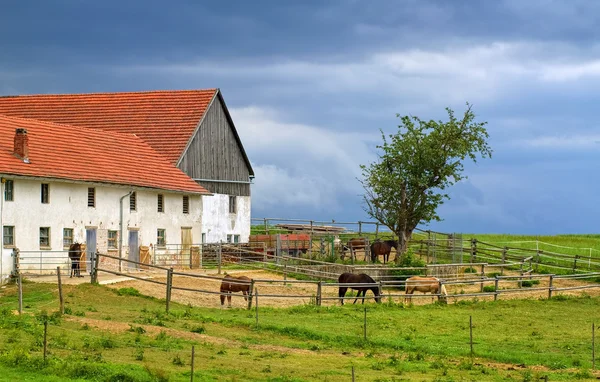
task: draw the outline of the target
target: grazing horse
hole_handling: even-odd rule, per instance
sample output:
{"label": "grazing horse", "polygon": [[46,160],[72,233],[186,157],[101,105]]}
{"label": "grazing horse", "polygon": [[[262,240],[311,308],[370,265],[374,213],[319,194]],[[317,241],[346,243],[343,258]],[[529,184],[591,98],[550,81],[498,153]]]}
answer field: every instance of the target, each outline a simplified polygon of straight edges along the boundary
{"label": "grazing horse", "polygon": [[245,276],[231,276],[226,273],[222,281],[220,288],[221,295],[220,296],[221,306],[224,307],[225,297],[227,297],[228,303],[228,307],[231,307],[231,292],[242,292],[246,301],[248,299],[247,295],[249,294],[251,283],[251,279]]}
{"label": "grazing horse", "polygon": [[372,243],[370,248],[371,250],[371,259],[374,264],[382,254],[384,259],[384,264],[389,260],[389,256],[392,248],[396,249],[396,253],[398,253],[398,241],[394,240],[390,240],[380,241],[379,240],[373,243]]}
{"label": "grazing horse", "polygon": [[80,263],[82,255],[81,243],[72,243],[69,248],[68,255],[71,261],[70,278],[74,277],[84,277],[80,273]]}
{"label": "grazing horse", "polygon": [[[438,299],[443,302],[447,302],[447,292],[445,286],[441,283],[439,279],[435,277],[431,277],[413,276],[406,280],[406,293],[405,302],[408,298],[409,302],[412,299],[412,294],[416,291],[423,292],[423,294],[430,293],[432,294],[432,303],[433,301],[433,294],[439,294]],[[409,298],[408,295],[411,295]]]}
{"label": "grazing horse", "polygon": [[[366,250],[367,246],[367,239],[363,238],[351,238],[353,239],[349,239],[348,243],[344,245],[342,245],[342,252],[341,259],[343,260],[347,251],[351,251],[350,252],[351,257],[354,257],[356,249],[357,250]],[[366,251],[365,254],[365,260],[367,260],[366,257]]]}
{"label": "grazing horse", "polygon": [[342,305],[344,305],[344,298],[348,289],[348,288],[359,291],[353,304],[360,298],[362,292],[362,302],[364,305],[364,299],[367,290],[371,290],[375,296],[374,298],[377,303],[381,302],[379,287],[375,281],[367,274],[362,274],[342,273],[338,279],[338,284],[375,284],[372,286],[350,286],[348,287],[340,285],[339,288],[339,297]]}

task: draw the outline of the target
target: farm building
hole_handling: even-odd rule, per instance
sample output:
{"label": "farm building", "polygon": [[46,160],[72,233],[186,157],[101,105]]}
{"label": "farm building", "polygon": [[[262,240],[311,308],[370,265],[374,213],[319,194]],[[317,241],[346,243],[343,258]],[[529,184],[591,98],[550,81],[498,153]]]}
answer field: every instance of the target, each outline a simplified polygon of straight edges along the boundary
{"label": "farm building", "polygon": [[227,241],[247,241],[250,231],[250,184],[254,174],[219,89],[189,91],[164,91],[129,93],[13,96],[0,97],[0,173],[2,179],[2,195],[0,207],[0,224],[3,228],[0,272],[5,278],[10,272],[12,246],[24,250],[63,251],[71,241],[87,242],[87,253],[99,250],[131,258],[139,256],[139,246],[185,245],[193,243]]}
{"label": "farm building", "polygon": [[0,115],[28,118],[118,133],[134,134],[213,195],[203,197],[202,215],[203,221],[202,236],[193,238],[193,242],[247,241],[250,233],[250,186],[254,173],[241,141],[219,89],[160,91],[109,93],[39,95],[24,95],[0,97]]}

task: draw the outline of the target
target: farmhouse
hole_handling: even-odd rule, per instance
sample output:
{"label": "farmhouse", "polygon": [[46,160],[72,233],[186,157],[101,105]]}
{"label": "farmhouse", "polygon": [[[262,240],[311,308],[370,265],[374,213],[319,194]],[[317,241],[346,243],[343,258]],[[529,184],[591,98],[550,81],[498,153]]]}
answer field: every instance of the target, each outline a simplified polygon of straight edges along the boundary
{"label": "farmhouse", "polygon": [[123,134],[56,124],[28,119],[0,116],[0,174],[1,178],[0,223],[3,227],[2,243],[3,249],[0,265],[3,281],[12,271],[11,250],[15,247],[27,251],[39,251],[49,256],[56,251],[63,252],[73,242],[86,242],[89,256],[97,250],[123,256],[139,261],[139,247],[141,243],[163,245],[169,240],[179,243],[201,233],[202,223],[202,196],[211,193],[167,161],[140,138],[132,134]]}
{"label": "farmhouse", "polygon": [[0,273],[4,279],[12,269],[11,251],[16,247],[23,251],[38,251],[40,258],[53,256],[52,252],[59,251],[64,256],[69,244],[76,241],[86,243],[87,258],[98,251],[139,260],[139,246],[187,248],[193,244],[222,241],[247,242],[250,231],[250,185],[254,174],[219,89],[208,90],[16,96],[0,97],[0,224],[3,228],[0,243]]}
{"label": "farmhouse", "polygon": [[[202,90],[159,91],[80,94],[26,95],[0,97],[0,115],[34,119],[116,133],[134,134],[211,194],[202,198],[202,231],[191,238],[194,243],[207,242],[246,242],[250,233],[250,186],[254,173],[219,89]],[[82,142],[78,142],[79,151],[85,151],[86,145]],[[112,141],[106,149],[111,149]]]}

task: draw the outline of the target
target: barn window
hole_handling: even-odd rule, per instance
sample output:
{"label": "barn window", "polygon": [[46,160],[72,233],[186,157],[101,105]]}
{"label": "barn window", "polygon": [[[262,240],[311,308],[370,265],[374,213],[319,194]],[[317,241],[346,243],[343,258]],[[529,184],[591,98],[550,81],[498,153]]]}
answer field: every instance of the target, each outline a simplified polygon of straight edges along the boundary
{"label": "barn window", "polygon": [[14,226],[4,226],[3,229],[3,241],[4,247],[11,247],[15,245],[14,232]]}
{"label": "barn window", "polygon": [[113,230],[109,230],[108,233],[108,248],[112,249],[116,249],[117,247],[117,240],[118,236],[117,235],[118,231]]}
{"label": "barn window", "polygon": [[234,238],[233,242],[235,243],[239,243],[240,235],[234,235],[233,240]]}
{"label": "barn window", "polygon": [[88,189],[88,201],[87,203],[88,207],[95,207],[95,188],[91,187],[89,188]]}
{"label": "barn window", "polygon": [[130,211],[136,211],[137,207],[137,201],[136,192],[132,192],[130,195]]}
{"label": "barn window", "polygon": [[237,197],[235,196],[229,196],[229,213],[234,213],[234,215],[237,211]]}
{"label": "barn window", "polygon": [[45,249],[50,248],[50,227],[40,227],[39,241],[40,247]]}
{"label": "barn window", "polygon": [[202,233],[202,237],[201,238],[202,244],[205,244],[206,242],[206,233]]}
{"label": "barn window", "polygon": [[41,203],[46,204],[50,203],[49,202],[49,184],[43,183],[41,185]]}
{"label": "barn window", "polygon": [[189,196],[183,196],[183,212],[184,214],[188,214],[189,212]]}
{"label": "barn window", "polygon": [[227,241],[227,243],[231,243],[232,241],[232,235],[228,234],[226,239]]}
{"label": "barn window", "polygon": [[14,199],[14,184],[13,180],[5,180],[4,189],[4,200],[7,201],[13,201]]}
{"label": "barn window", "polygon": [[158,194],[157,203],[157,211],[160,212],[164,212],[164,197],[162,194]]}
{"label": "barn window", "polygon": [[72,243],[73,245],[73,229],[71,228],[63,228],[63,248],[69,248]]}
{"label": "barn window", "polygon": [[166,230],[164,229],[157,229],[157,241],[156,243],[157,247],[164,247],[166,244]]}

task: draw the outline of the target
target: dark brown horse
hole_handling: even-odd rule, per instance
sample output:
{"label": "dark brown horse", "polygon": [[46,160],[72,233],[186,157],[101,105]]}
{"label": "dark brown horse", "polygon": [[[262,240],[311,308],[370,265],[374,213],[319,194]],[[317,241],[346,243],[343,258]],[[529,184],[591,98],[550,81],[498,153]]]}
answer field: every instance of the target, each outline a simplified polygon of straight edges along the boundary
{"label": "dark brown horse", "polygon": [[373,243],[372,243],[370,248],[371,250],[371,259],[374,264],[377,261],[379,256],[382,255],[384,260],[383,262],[384,264],[389,260],[389,256],[392,248],[396,249],[396,253],[398,250],[398,241],[394,240],[390,240],[380,241],[379,240]]}
{"label": "dark brown horse", "polygon": [[80,277],[84,277],[80,273],[80,264],[82,256],[82,249],[80,243],[72,243],[69,248],[68,255],[71,261],[71,266],[70,275],[71,279],[73,276]]}
{"label": "dark brown horse", "polygon": [[245,276],[233,276],[226,274],[222,282],[220,288],[221,295],[220,296],[221,306],[224,307],[225,297],[227,297],[228,303],[228,307],[231,307],[231,292],[242,292],[246,301],[247,301],[248,296],[251,284],[251,279]]}
{"label": "dark brown horse", "polygon": [[342,305],[344,305],[344,298],[348,289],[349,288],[358,291],[357,296],[353,304],[360,298],[362,292],[362,301],[363,305],[367,290],[371,290],[375,296],[374,298],[377,303],[381,302],[379,286],[369,275],[365,274],[342,273],[338,279],[338,284],[373,284],[373,286],[367,285],[353,285],[348,287],[340,285],[339,288],[339,297]]}

